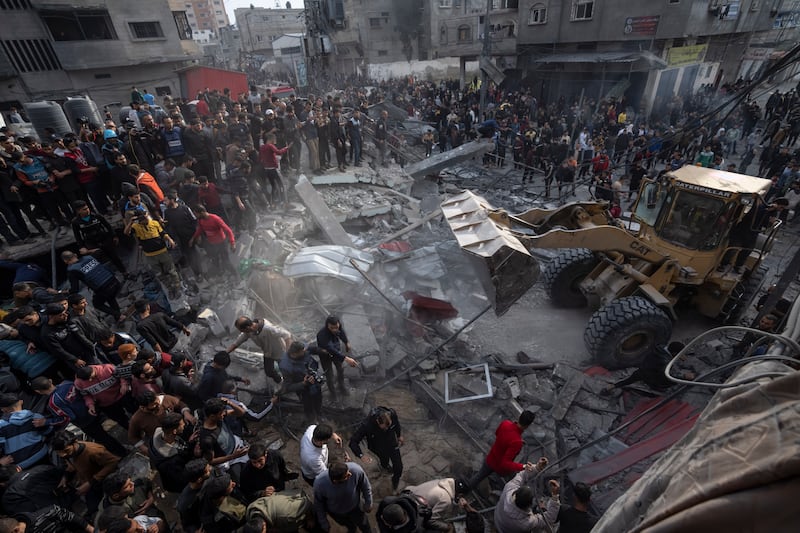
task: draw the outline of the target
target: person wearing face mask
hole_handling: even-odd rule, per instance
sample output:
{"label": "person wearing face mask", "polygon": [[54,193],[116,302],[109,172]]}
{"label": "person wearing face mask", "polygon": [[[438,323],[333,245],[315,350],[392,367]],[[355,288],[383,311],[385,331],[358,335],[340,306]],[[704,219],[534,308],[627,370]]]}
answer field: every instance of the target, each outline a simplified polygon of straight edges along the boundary
{"label": "person wearing face mask", "polygon": [[101,251],[123,275],[127,274],[127,269],[117,251],[119,240],[110,224],[102,215],[92,212],[86,201],[77,199],[72,205],[76,216],[71,222],[72,230],[81,255],[94,254]]}

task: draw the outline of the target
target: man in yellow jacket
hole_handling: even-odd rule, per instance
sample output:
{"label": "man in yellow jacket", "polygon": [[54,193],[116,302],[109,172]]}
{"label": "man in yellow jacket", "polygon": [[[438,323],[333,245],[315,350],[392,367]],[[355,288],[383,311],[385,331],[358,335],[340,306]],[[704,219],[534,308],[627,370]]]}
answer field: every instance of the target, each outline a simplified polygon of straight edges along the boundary
{"label": "man in yellow jacket", "polygon": [[161,223],[151,218],[148,214],[140,212],[126,222],[123,232],[127,235],[133,234],[137,240],[144,254],[146,260],[159,278],[169,289],[169,296],[172,300],[180,294],[181,280],[168,249],[175,248],[175,242],[165,231]]}

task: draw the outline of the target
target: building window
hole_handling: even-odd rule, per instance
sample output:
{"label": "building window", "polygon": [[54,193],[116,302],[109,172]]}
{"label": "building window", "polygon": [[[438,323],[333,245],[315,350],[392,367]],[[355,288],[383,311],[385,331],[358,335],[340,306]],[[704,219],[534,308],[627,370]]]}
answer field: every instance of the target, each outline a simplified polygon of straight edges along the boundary
{"label": "building window", "polygon": [[5,10],[25,10],[31,8],[30,0],[0,0],[0,9]]}
{"label": "building window", "polygon": [[592,19],[593,15],[594,0],[573,0],[571,14],[571,21],[584,20],[588,20]]}
{"label": "building window", "polygon": [[257,35],[256,38],[258,42],[262,42],[263,40],[263,36],[261,35]]}
{"label": "building window", "polygon": [[42,19],[47,26],[55,41],[107,40],[118,39],[107,11],[83,10],[69,11],[51,10],[41,12]]}
{"label": "building window", "polygon": [[15,69],[19,73],[49,71],[61,70],[61,66],[49,40],[42,39],[40,40],[4,40],[0,41],[3,50]]}
{"label": "building window", "polygon": [[378,50],[378,56],[388,56],[388,51],[386,50]]}
{"label": "building window", "polygon": [[448,35],[447,28],[445,25],[442,25],[440,29],[440,43],[445,44],[447,43],[447,39]]}
{"label": "building window", "polygon": [[107,73],[98,73],[100,74],[95,74],[94,77],[96,79],[109,79],[112,77],[111,74]]}
{"label": "building window", "polygon": [[532,6],[529,13],[528,22],[529,25],[545,24],[547,21],[547,10],[546,6],[542,3],[537,3]]}
{"label": "building window", "polygon": [[439,0],[439,7],[442,8],[448,8],[452,7],[452,0]]}
{"label": "building window", "polygon": [[269,21],[269,17],[267,16],[262,16],[262,20],[263,22],[267,22]]}
{"label": "building window", "polygon": [[668,3],[671,4],[679,4],[680,2],[680,0],[668,0]]}
{"label": "building window", "polygon": [[184,40],[192,40],[192,30],[185,12],[183,11],[172,11],[179,37],[179,39]]}
{"label": "building window", "polygon": [[458,42],[461,43],[470,42],[472,39],[471,31],[471,27],[467,25],[463,25],[458,27]]}
{"label": "building window", "polygon": [[369,19],[370,27],[373,28],[380,28],[381,26],[382,19],[380,18],[371,18]]}
{"label": "building window", "polygon": [[519,0],[492,0],[492,9],[496,10],[499,9],[518,9]]}
{"label": "building window", "polygon": [[137,39],[152,39],[163,38],[164,35],[159,21],[149,21],[147,22],[130,22],[129,27],[134,38]]}

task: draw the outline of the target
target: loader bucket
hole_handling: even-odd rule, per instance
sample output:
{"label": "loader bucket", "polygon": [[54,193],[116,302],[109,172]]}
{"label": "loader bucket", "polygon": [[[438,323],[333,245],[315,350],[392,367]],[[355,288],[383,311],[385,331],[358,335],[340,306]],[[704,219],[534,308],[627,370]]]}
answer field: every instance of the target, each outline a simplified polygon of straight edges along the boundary
{"label": "loader bucket", "polygon": [[489,217],[490,212],[499,213],[485,199],[469,191],[465,191],[441,203],[442,211],[461,248],[466,252],[476,270],[477,276],[497,315],[502,315],[524,294],[536,283],[540,272],[538,262],[502,222],[503,216]]}

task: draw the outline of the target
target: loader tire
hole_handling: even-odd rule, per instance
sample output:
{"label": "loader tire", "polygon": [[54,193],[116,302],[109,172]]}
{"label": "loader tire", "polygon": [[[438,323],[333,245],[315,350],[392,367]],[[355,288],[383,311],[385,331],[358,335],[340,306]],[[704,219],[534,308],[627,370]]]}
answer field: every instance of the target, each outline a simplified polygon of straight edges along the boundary
{"label": "loader tire", "polygon": [[590,250],[583,248],[563,249],[547,266],[544,276],[544,281],[547,292],[554,305],[561,308],[578,308],[587,306],[587,299],[581,291],[579,286],[583,279],[598,265],[598,260]]}
{"label": "loader tire", "polygon": [[749,273],[748,277],[738,284],[734,288],[728,298],[718,319],[725,325],[736,325],[746,312],[762,287],[768,271],[767,267],[763,265],[759,265],[756,269]]}
{"label": "loader tire", "polygon": [[660,346],[668,344],[672,331],[672,323],[668,315],[649,300],[640,296],[630,296],[615,300],[601,308],[592,315],[584,333],[584,342],[593,359],[600,365],[608,369],[620,369],[639,365]]}

